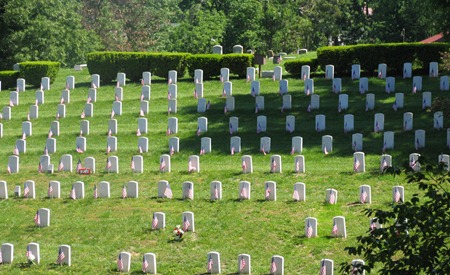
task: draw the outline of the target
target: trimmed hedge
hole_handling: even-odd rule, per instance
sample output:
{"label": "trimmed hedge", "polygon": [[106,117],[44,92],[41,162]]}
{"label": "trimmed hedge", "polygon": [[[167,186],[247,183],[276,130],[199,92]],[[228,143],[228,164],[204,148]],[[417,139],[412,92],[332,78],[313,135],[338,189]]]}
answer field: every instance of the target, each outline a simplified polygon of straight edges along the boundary
{"label": "trimmed hedge", "polygon": [[247,67],[252,67],[253,65],[254,54],[227,54],[223,55],[221,65],[222,63],[222,68],[229,68],[230,72],[230,74],[235,74],[239,76],[240,77],[246,77],[246,73]]}
{"label": "trimmed hedge", "polygon": [[142,77],[142,72],[149,71],[156,76],[167,78],[169,70],[176,70],[179,78],[183,77],[187,67],[187,63],[186,61],[190,54],[186,53],[157,53],[135,52],[92,52],[87,55],[87,63],[90,74],[100,74],[102,82],[107,83],[116,80],[118,71],[124,73],[132,81],[139,81]]}
{"label": "trimmed hedge", "polygon": [[0,71],[0,74],[1,88],[12,88],[16,87],[17,83],[17,78],[21,77],[20,76],[19,71],[7,70],[5,71]]}
{"label": "trimmed hedge", "polygon": [[179,78],[183,77],[187,69],[190,76],[193,77],[195,69],[202,69],[204,79],[208,79],[220,75],[220,69],[225,67],[230,69],[230,73],[239,75],[241,77],[245,77],[247,68],[252,66],[253,54],[229,54],[225,55],[211,54],[203,54],[193,55],[186,53],[157,53],[135,52],[94,52],[87,55],[87,63],[90,74],[97,74],[101,75],[101,81],[107,83],[116,80],[118,71],[124,73],[132,81],[139,81],[142,77],[142,72],[149,71],[156,76],[167,78],[169,70],[176,70]]}
{"label": "trimmed hedge", "polygon": [[203,80],[207,80],[220,75],[220,70],[222,67],[221,65],[222,55],[218,54],[196,54],[194,55],[190,55],[187,60],[188,66],[188,73],[190,77],[194,77],[194,73],[196,69],[203,69]]}
{"label": "trimmed hedge", "polygon": [[345,75],[350,73],[352,64],[360,64],[362,70],[366,71],[369,75],[376,73],[379,63],[386,63],[388,68],[388,74],[393,76],[402,74],[403,64],[406,62],[412,62],[415,73],[422,74],[427,73],[429,64],[431,61],[440,62],[440,53],[450,50],[450,44],[446,43],[433,43],[429,44],[417,43],[389,43],[387,44],[367,44],[348,46],[336,46],[322,47],[317,50],[317,54],[318,64],[323,68],[329,64],[334,64],[335,74],[340,75]]}
{"label": "trimmed hedge", "polygon": [[318,65],[318,60],[314,58],[315,59],[310,59],[309,57],[308,59],[304,58],[306,59],[293,60],[289,60],[284,62],[284,66],[286,71],[292,75],[296,76],[300,76],[301,72],[301,67],[305,65],[309,65],[310,67],[310,71],[313,72],[317,71]]}
{"label": "trimmed hedge", "polygon": [[20,64],[20,71],[19,73],[20,77],[25,79],[27,84],[34,85],[32,86],[38,87],[40,86],[42,77],[50,77],[50,83],[54,82],[58,74],[60,66],[60,62],[44,61],[29,61],[25,62],[18,63]]}

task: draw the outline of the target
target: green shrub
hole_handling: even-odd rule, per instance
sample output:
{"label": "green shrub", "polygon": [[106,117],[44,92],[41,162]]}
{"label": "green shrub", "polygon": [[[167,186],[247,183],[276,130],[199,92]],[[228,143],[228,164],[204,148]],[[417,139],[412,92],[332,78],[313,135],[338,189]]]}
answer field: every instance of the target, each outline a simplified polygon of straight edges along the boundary
{"label": "green shrub", "polygon": [[235,74],[239,76],[240,77],[246,77],[246,73],[247,67],[249,67],[253,66],[253,61],[254,55],[250,54],[226,54],[228,55],[223,55],[222,60],[222,67],[225,68],[229,68],[230,72],[230,74]]}
{"label": "green shrub", "polygon": [[206,80],[220,75],[221,63],[222,55],[218,54],[196,54],[194,55],[190,55],[187,60],[188,66],[188,73],[190,77],[194,77],[194,73],[196,69],[203,69],[203,79]]}
{"label": "green shrub", "polygon": [[126,77],[133,81],[137,81],[142,78],[142,72],[149,71],[156,76],[167,78],[169,70],[176,70],[179,78],[183,77],[185,73],[187,65],[187,57],[190,55],[186,53],[157,53],[135,52],[95,52],[87,54],[87,63],[90,74],[100,74],[102,83],[107,83],[117,79],[117,73],[121,72],[126,74]]}
{"label": "green shrub", "polygon": [[389,43],[387,44],[367,44],[348,46],[326,47],[322,47],[317,50],[318,62],[321,67],[331,64],[334,65],[335,74],[340,75],[349,75],[352,64],[360,64],[363,71],[370,75],[375,74],[378,68],[378,64],[382,63],[386,63],[388,68],[388,75],[394,76],[397,75],[402,75],[403,65],[406,62],[411,62],[413,65],[414,74],[422,74],[427,72],[429,63],[433,61],[440,62],[440,53],[445,52],[449,50],[450,44],[444,43],[434,43],[430,44],[414,43]]}
{"label": "green shrub", "polygon": [[300,59],[298,60],[289,60],[284,62],[284,66],[286,71],[292,75],[296,76],[300,76],[301,72],[301,67],[305,65],[309,65],[310,66],[310,70],[311,72],[315,72],[318,68],[318,64],[317,59]]}
{"label": "green shrub", "polygon": [[17,78],[21,77],[20,76],[19,71],[8,70],[6,71],[0,71],[0,75],[1,87],[3,89],[13,88],[16,87],[17,82]]}
{"label": "green shrub", "polygon": [[36,87],[40,86],[42,77],[50,77],[50,83],[54,82],[58,74],[60,66],[60,62],[44,61],[28,61],[19,63],[20,65],[20,71],[19,73],[20,77],[25,79],[27,84],[32,85]]}

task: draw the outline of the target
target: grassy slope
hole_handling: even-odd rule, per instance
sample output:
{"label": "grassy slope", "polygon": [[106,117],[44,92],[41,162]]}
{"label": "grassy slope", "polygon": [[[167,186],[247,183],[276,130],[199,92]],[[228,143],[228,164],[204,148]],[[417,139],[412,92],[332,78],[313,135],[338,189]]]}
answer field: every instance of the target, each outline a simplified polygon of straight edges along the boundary
{"label": "grassy slope", "polygon": [[[90,134],[87,138],[88,151],[80,157],[93,156],[97,159],[97,173],[90,176],[79,176],[74,173],[37,174],[38,159],[42,153],[50,124],[54,119],[57,105],[67,75],[75,75],[77,84],[75,90],[71,91],[71,101],[67,106],[67,117],[60,120],[61,136],[57,137],[57,153],[51,155],[52,163],[57,164],[61,155],[69,153],[74,155],[74,167],[79,157],[75,151],[75,140],[79,132],[80,113],[86,100],[90,77],[87,70],[80,72],[63,69],[45,97],[45,105],[39,107],[39,119],[33,120],[33,135],[27,139],[27,153],[20,156],[20,174],[6,175],[7,159],[21,135],[21,123],[25,120],[29,105],[34,104],[34,88],[20,94],[20,105],[13,108],[13,121],[2,121],[5,135],[0,141],[0,180],[7,180],[10,198],[15,186],[29,179],[36,181],[37,200],[24,200],[16,198],[0,201],[0,243],[9,242],[15,245],[15,261],[13,265],[0,265],[0,272],[23,273],[116,273],[116,257],[121,250],[132,253],[132,273],[139,273],[142,255],[147,252],[156,253],[159,274],[198,274],[206,271],[206,252],[217,251],[221,253],[222,273],[227,274],[237,271],[237,254],[245,253],[251,254],[253,274],[267,274],[270,266],[270,257],[275,254],[285,256],[285,274],[314,274],[318,272],[320,258],[331,258],[337,263],[353,260],[342,249],[355,243],[355,238],[367,230],[369,223],[362,210],[369,207],[390,207],[392,185],[403,184],[403,179],[380,174],[378,170],[383,138],[383,133],[373,133],[373,117],[376,112],[385,113],[385,130],[395,131],[395,150],[390,151],[397,166],[407,161],[409,153],[414,152],[414,132],[402,132],[403,111],[414,112],[414,129],[426,129],[427,148],[418,152],[434,160],[440,152],[448,153],[446,146],[446,131],[433,130],[432,113],[421,111],[421,93],[411,94],[411,79],[397,79],[397,91],[405,92],[405,108],[396,112],[392,111],[393,95],[384,94],[384,81],[374,78],[370,79],[370,91],[376,94],[376,111],[365,112],[365,96],[357,93],[358,82],[343,78],[344,91],[349,94],[349,113],[355,114],[355,132],[363,133],[367,172],[355,175],[352,171],[353,155],[350,134],[343,134],[343,113],[337,113],[338,96],[331,93],[330,80],[315,78],[315,92],[321,96],[321,110],[310,113],[305,112],[310,100],[303,94],[303,81],[286,76],[293,102],[293,110],[281,114],[281,97],[277,94],[278,84],[270,79],[261,79],[262,94],[265,98],[266,110],[260,113],[268,116],[269,131],[265,134],[256,134],[256,116],[254,112],[254,100],[250,95],[250,84],[241,79],[233,79],[233,94],[236,98],[236,111],[223,115],[224,100],[221,96],[222,85],[217,79],[204,84],[205,96],[211,103],[211,110],[204,114],[197,114],[192,79],[182,79],[178,84],[178,115],[181,152],[172,157],[172,174],[158,173],[159,155],[168,152],[166,80],[153,78],[150,111],[148,116],[150,151],[144,154],[145,174],[133,174],[129,167],[131,156],[136,154],[137,140],[135,134],[139,112],[140,85],[131,82],[124,87],[123,115],[117,118],[119,127],[117,156],[120,160],[120,174],[107,174],[103,172],[105,160],[107,121],[112,107],[114,85],[103,85],[98,91],[98,98],[94,106],[95,117],[90,118]],[[195,135],[199,116],[207,116],[210,130],[204,135],[212,138],[212,153],[201,157],[201,174],[187,174],[188,155],[198,154],[201,139]],[[187,234],[184,242],[172,242],[172,227],[181,223],[182,211],[193,211],[196,219],[196,232]],[[292,136],[303,136],[307,173],[294,174],[293,156],[289,154]],[[282,154],[283,174],[270,174],[270,154],[264,157],[259,151],[260,136],[271,136],[273,154]],[[242,139],[243,153],[229,156],[228,120],[230,116],[239,116],[239,135]],[[25,247],[28,242],[39,242],[41,250],[41,265],[29,267],[25,263]],[[348,239],[330,238],[333,217],[338,215],[346,216]],[[59,244],[72,245],[72,266],[68,268],[54,265]],[[35,210],[42,207],[51,208],[51,227],[41,229],[34,227],[33,218]],[[111,182],[111,199],[92,200],[92,186],[103,180]],[[138,199],[120,199],[121,186],[131,179],[140,183]],[[319,225],[319,238],[304,239],[304,219],[309,216],[317,217]],[[161,178],[171,182],[175,200],[156,199],[157,183]],[[76,180],[85,181],[86,199],[74,201],[67,199],[72,184]],[[151,232],[151,217],[154,211],[166,212],[166,231]],[[223,201],[209,202],[209,182],[219,179],[223,184]],[[306,182],[307,202],[292,203],[292,187],[295,182]],[[62,199],[50,200],[45,198],[49,180],[60,180],[62,188]],[[372,185],[372,206],[358,204],[358,186],[362,184]],[[252,182],[252,200],[238,202],[238,184],[242,179]],[[277,182],[277,202],[264,202],[264,183],[267,179]],[[188,180],[195,183],[195,201],[181,201],[181,183]],[[253,156],[254,174],[241,175],[241,157],[245,153]],[[321,151],[321,137],[325,133],[334,137],[334,151],[327,157]],[[327,115],[327,130],[323,133],[314,132],[314,116],[319,113]],[[336,188],[339,192],[338,205],[329,205],[324,202],[326,188]],[[439,94],[439,80],[423,77],[423,89],[433,91],[433,97]],[[292,135],[284,132],[285,118],[289,113],[296,116],[296,130]],[[10,94],[4,90],[0,95],[0,102],[6,105]],[[410,196],[416,188],[407,185],[406,196]],[[271,69],[274,65],[268,64],[262,69]]]}

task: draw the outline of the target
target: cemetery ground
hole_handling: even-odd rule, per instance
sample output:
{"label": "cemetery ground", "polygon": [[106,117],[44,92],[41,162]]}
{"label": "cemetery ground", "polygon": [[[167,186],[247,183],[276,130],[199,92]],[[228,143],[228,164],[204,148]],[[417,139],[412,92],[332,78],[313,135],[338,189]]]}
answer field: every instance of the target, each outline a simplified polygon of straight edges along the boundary
{"label": "cemetery ground", "polygon": [[[21,138],[22,122],[26,120],[29,108],[35,101],[35,87],[20,93],[20,105],[12,107],[12,120],[3,120],[4,136],[0,140],[0,179],[7,182],[9,199],[0,201],[0,242],[14,244],[14,264],[0,266],[0,273],[21,274],[103,274],[118,273],[116,261],[119,251],[131,252],[131,273],[141,273],[142,254],[149,252],[156,253],[158,274],[201,274],[206,272],[207,252],[219,251],[223,275],[237,272],[237,255],[243,253],[251,255],[252,274],[268,274],[272,255],[284,256],[285,274],[318,274],[321,258],[333,259],[337,273],[340,263],[354,259],[344,251],[344,247],[356,245],[356,237],[369,231],[369,218],[362,213],[365,208],[392,208],[392,187],[399,184],[405,186],[405,200],[409,199],[418,188],[405,182],[403,176],[395,177],[380,172],[380,157],[383,145],[383,133],[374,133],[374,113],[385,113],[384,130],[395,131],[395,148],[386,152],[392,155],[394,167],[408,163],[409,153],[418,152],[432,162],[438,161],[438,155],[449,151],[446,145],[446,131],[433,129],[433,113],[422,109],[422,92],[432,91],[433,96],[448,96],[448,92],[439,92],[439,78],[423,77],[423,91],[411,94],[412,80],[396,77],[396,91],[405,93],[405,108],[393,111],[394,93],[386,94],[384,81],[373,76],[369,79],[369,91],[376,96],[375,110],[365,112],[365,96],[358,93],[359,82],[343,76],[343,92],[349,94],[349,109],[338,113],[338,95],[331,92],[331,81],[321,76],[314,77],[315,93],[320,95],[320,109],[306,112],[311,99],[304,94],[304,81],[285,74],[283,78],[288,79],[293,109],[280,112],[282,100],[278,92],[278,82],[268,78],[261,78],[261,94],[265,99],[265,110],[255,114],[255,100],[250,94],[250,84],[244,79],[231,78],[236,104],[235,111],[224,114],[225,99],[222,95],[223,84],[218,78],[204,82],[204,97],[211,102],[211,108],[203,114],[197,113],[197,99],[193,98],[194,80],[187,77],[178,80],[178,113],[167,115],[167,79],[152,77],[148,122],[149,152],[144,154],[144,174],[133,173],[130,168],[130,158],[138,154],[136,130],[139,111],[140,83],[128,83],[123,88],[123,114],[118,117],[118,150],[109,154],[119,157],[120,173],[105,173],[107,126],[114,98],[115,83],[103,84],[97,91],[97,100],[94,104],[94,116],[89,118],[91,131],[87,136],[87,151],[81,155],[76,152],[75,141],[80,132],[80,115],[86,101],[91,78],[87,70],[61,69],[57,79],[45,94],[45,104],[39,107],[39,118],[32,119],[33,133],[27,140],[27,152],[20,155],[20,173],[10,174],[6,173],[7,159],[12,153],[16,140]],[[39,158],[42,154],[51,122],[55,120],[55,115],[68,74],[76,77],[76,88],[71,91],[71,100],[66,105],[66,117],[60,119],[60,136],[56,137],[58,150],[51,155],[51,162],[57,167],[61,154],[73,154],[73,167],[79,160],[92,155],[96,160],[97,172],[91,175],[78,175],[74,172],[37,173]],[[178,117],[179,132],[175,136],[180,137],[180,152],[171,157],[171,173],[159,173],[160,154],[168,154],[167,121],[169,117]],[[352,133],[363,133],[366,173],[353,173]],[[200,154],[200,137],[212,138],[212,153],[200,156],[201,173],[187,173],[188,156]],[[181,213],[191,210],[195,216],[195,232],[188,232],[180,242],[174,241],[172,230],[178,224],[182,224]],[[294,173],[294,155],[290,154],[292,136],[302,136],[306,173]],[[228,124],[230,115],[239,117],[239,129],[236,135],[242,138],[242,152],[231,156]],[[14,185],[22,185],[27,180],[34,180],[36,184],[36,199],[13,198]],[[51,209],[51,226],[38,229],[32,221],[36,210],[43,207]],[[40,244],[41,264],[31,266],[26,263],[26,245],[32,241]],[[72,247],[72,263],[71,267],[55,265],[58,248],[63,243]],[[331,237],[333,216],[345,216],[347,239]],[[101,181],[111,182],[111,198],[93,200],[93,187]],[[132,180],[139,182],[139,198],[121,199],[121,186]],[[318,220],[318,238],[304,238],[304,219],[313,216]],[[172,200],[156,198],[158,180],[168,180],[175,196]],[[221,201],[210,202],[210,183],[213,179],[223,183],[223,196]],[[86,198],[75,200],[68,199],[74,181],[84,181]],[[152,215],[158,211],[166,214],[166,230],[151,231]],[[294,202],[292,196],[295,182],[304,182],[306,186],[306,202]],[[47,188],[50,180],[61,181],[61,199],[47,199]],[[359,186],[364,184],[372,186],[372,205],[359,203]],[[281,174],[270,173],[270,157],[273,153],[282,155],[283,170]],[[238,186],[244,179],[252,184],[251,199],[240,202]],[[277,182],[277,201],[264,200],[265,181]],[[182,200],[181,183],[191,181],[195,186],[195,200]],[[414,132],[417,128],[426,130],[426,144],[424,149],[415,150]],[[241,160],[242,155],[252,155],[254,173],[242,175]],[[403,112],[414,112],[414,131],[403,132]],[[321,145],[322,135],[333,135],[333,151],[324,156]],[[344,114],[355,114],[355,131],[343,133]],[[259,149],[260,139],[264,135],[272,138],[272,151],[264,156]],[[267,115],[267,133],[256,134],[256,115]],[[325,202],[325,190],[332,187],[339,192],[337,204],[331,205]],[[326,131],[315,132],[315,117],[318,113],[326,115]],[[208,117],[208,132],[196,135],[197,117]],[[297,128],[292,134],[285,130],[285,115],[295,115]],[[2,107],[9,103],[9,90],[0,92]],[[444,129],[448,123],[444,117]]]}

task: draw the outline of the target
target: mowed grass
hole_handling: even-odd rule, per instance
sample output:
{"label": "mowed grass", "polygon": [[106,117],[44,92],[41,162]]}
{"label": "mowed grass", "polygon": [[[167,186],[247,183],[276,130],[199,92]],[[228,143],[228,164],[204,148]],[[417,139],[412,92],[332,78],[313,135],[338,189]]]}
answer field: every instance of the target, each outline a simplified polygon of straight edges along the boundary
{"label": "mowed grass", "polygon": [[[28,109],[35,101],[35,88],[28,87],[26,92],[20,93],[20,105],[12,108],[12,121],[3,120],[4,136],[0,140],[0,179],[7,182],[10,199],[0,201],[0,243],[14,243],[15,256],[13,265],[0,265],[0,272],[40,274],[102,274],[117,273],[116,259],[119,252],[126,251],[132,254],[131,273],[141,273],[142,254],[149,252],[156,253],[158,274],[201,274],[206,272],[207,252],[214,251],[220,252],[222,273],[231,274],[237,271],[237,255],[244,252],[252,256],[252,274],[268,274],[272,255],[282,255],[285,260],[285,274],[317,274],[321,258],[334,259],[336,273],[340,262],[353,260],[343,249],[356,244],[356,237],[368,231],[369,219],[361,212],[367,208],[390,208],[393,185],[404,185],[406,199],[418,190],[412,185],[406,185],[403,176],[397,177],[380,173],[379,168],[384,133],[374,133],[374,113],[385,113],[385,131],[395,131],[395,149],[387,152],[393,156],[394,165],[399,166],[407,162],[409,154],[415,152],[414,131],[403,132],[403,112],[414,112],[414,129],[426,129],[426,148],[417,152],[434,162],[441,152],[447,153],[446,131],[433,130],[433,113],[422,110],[422,92],[411,94],[412,80],[396,78],[396,92],[405,92],[405,108],[393,112],[394,93],[385,94],[383,80],[370,78],[369,88],[376,96],[375,111],[365,112],[365,96],[358,93],[358,82],[343,77],[343,91],[349,94],[349,110],[338,113],[338,95],[331,93],[331,80],[315,77],[315,93],[320,95],[320,110],[306,112],[310,99],[303,93],[304,81],[285,75],[289,82],[289,92],[292,96],[293,109],[280,112],[282,100],[278,93],[278,82],[261,78],[261,93],[265,99],[265,110],[255,115],[255,100],[250,94],[250,84],[242,79],[232,78],[236,110],[224,115],[225,98],[221,97],[223,84],[217,79],[204,82],[204,97],[211,102],[211,109],[203,114],[197,113],[197,100],[193,98],[194,80],[187,77],[178,80],[178,114],[167,115],[167,80],[156,77],[152,80],[148,119],[149,152],[143,154],[145,173],[133,173],[130,168],[131,157],[138,154],[136,133],[141,87],[139,83],[128,83],[124,88],[123,115],[118,116],[118,151],[110,154],[119,157],[120,174],[105,173],[107,126],[114,99],[115,82],[99,87],[94,107],[94,117],[89,118],[91,131],[87,137],[87,151],[83,154],[76,154],[75,140],[80,131],[80,114],[86,101],[91,78],[87,70],[79,72],[63,68],[50,90],[45,92],[45,104],[39,106],[39,119],[33,119],[33,135],[27,138],[27,152],[20,155],[20,173],[9,175],[5,170],[16,141],[22,134],[22,122],[26,120]],[[96,158],[97,171],[94,175],[83,176],[68,172],[56,172],[52,174],[38,174],[37,169],[51,123],[54,118],[67,75],[76,76],[76,89],[71,91],[71,101],[66,106],[66,118],[60,119],[60,134],[57,138],[57,152],[51,155],[51,161],[56,167],[62,154],[73,154],[73,167],[79,160],[91,155]],[[345,113],[355,114],[355,133],[363,133],[367,172],[355,174],[353,168],[352,133],[343,133]],[[177,117],[179,121],[180,152],[171,157],[172,173],[159,174],[159,156],[169,152],[166,133],[168,117]],[[208,132],[201,135],[212,137],[212,153],[200,157],[201,173],[187,173],[188,155],[199,154],[201,137],[196,137],[197,117],[208,117]],[[302,136],[307,169],[305,174],[294,174],[294,157],[290,153],[292,136]],[[172,228],[182,222],[180,214],[191,210],[195,216],[195,233],[188,232],[182,242],[173,242]],[[239,116],[238,136],[242,138],[242,153],[230,156],[229,116]],[[13,187],[22,184],[27,180],[35,180],[37,199],[14,198]],[[333,216],[345,216],[348,238],[330,238]],[[55,266],[57,251],[60,244],[72,245],[72,266]],[[32,266],[26,265],[26,245],[30,242],[40,243],[41,264]],[[43,207],[51,209],[51,227],[35,228],[33,220],[36,210]],[[93,200],[93,186],[101,181],[110,181],[112,198]],[[121,199],[121,186],[131,180],[139,182],[139,199]],[[304,238],[304,219],[308,217],[317,217],[319,238]],[[175,199],[157,199],[157,184],[158,180],[169,180]],[[78,180],[85,182],[85,199],[73,201],[68,198],[72,183]],[[223,200],[214,202],[209,201],[210,183],[214,179],[223,183]],[[151,231],[152,213],[157,211],[166,213],[166,230]],[[439,80],[423,76],[423,91],[433,91],[433,97],[449,94],[439,91]],[[306,202],[292,202],[293,184],[302,181],[306,184]],[[359,188],[363,183],[372,186],[372,205],[359,205]],[[244,179],[252,184],[251,201],[238,201],[238,185]],[[181,186],[184,181],[192,181],[195,186],[195,200],[181,201]],[[264,183],[269,180],[277,182],[277,201],[264,201]],[[61,181],[61,199],[46,199],[49,180]],[[270,158],[271,154],[281,154],[283,163],[283,174],[270,174]],[[253,174],[241,174],[241,156],[245,154],[253,155]],[[321,149],[321,137],[328,134],[333,136],[333,151],[325,157]],[[268,119],[268,133],[256,134],[256,115],[266,115]],[[260,138],[264,136],[272,137],[272,151],[265,156],[259,152]],[[339,192],[337,205],[325,204],[326,188],[335,188]],[[326,131],[318,133],[314,130],[316,114],[326,114]],[[291,134],[285,131],[285,116],[293,114],[296,118],[296,131]],[[0,92],[0,101],[4,107],[9,103],[9,90]],[[274,64],[266,64],[262,69],[271,69]],[[444,130],[449,123],[444,119]]]}

